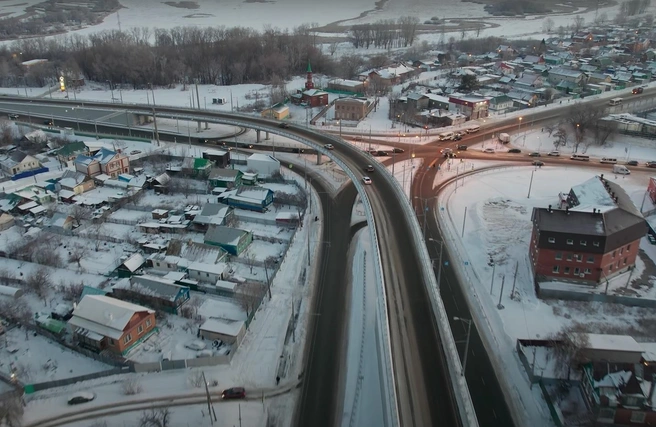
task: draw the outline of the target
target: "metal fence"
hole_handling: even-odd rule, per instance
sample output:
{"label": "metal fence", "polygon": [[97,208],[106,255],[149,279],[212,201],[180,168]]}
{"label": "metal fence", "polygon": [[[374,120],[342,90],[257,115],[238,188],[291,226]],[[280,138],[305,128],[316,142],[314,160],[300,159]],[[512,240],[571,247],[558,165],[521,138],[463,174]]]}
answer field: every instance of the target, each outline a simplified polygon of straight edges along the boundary
{"label": "metal fence", "polygon": [[32,384],[26,384],[24,388],[25,395],[52,388],[60,387],[84,381],[110,376],[129,373],[133,371],[130,366],[125,366],[121,368],[116,368],[109,370],[73,377]]}

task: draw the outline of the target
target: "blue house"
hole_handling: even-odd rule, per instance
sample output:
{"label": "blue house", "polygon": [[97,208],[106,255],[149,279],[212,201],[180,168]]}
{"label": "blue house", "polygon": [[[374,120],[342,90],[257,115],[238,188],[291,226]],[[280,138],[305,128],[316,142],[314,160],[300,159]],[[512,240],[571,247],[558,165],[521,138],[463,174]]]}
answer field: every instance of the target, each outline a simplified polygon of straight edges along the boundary
{"label": "blue house", "polygon": [[263,212],[267,210],[268,206],[272,204],[273,200],[273,191],[269,189],[261,187],[252,187],[236,190],[226,191],[219,196],[219,201],[233,207],[238,208]]}
{"label": "blue house", "polygon": [[129,278],[125,278],[117,282],[112,288],[112,296],[118,299],[125,300],[144,305],[154,309],[163,311],[174,314],[179,314],[180,309],[190,298],[190,287],[178,285],[172,280],[152,275],[142,275]]}

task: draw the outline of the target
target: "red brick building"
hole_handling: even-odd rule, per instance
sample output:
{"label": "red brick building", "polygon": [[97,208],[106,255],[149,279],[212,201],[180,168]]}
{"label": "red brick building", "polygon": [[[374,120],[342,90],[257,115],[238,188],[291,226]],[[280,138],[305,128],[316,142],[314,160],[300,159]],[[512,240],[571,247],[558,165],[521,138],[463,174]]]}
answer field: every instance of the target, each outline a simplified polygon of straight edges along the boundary
{"label": "red brick building", "polygon": [[647,191],[652,202],[652,203],[656,204],[656,177],[650,177],[650,178]]}
{"label": "red brick building", "polygon": [[449,111],[464,114],[467,118],[467,120],[473,120],[489,117],[489,99],[474,95],[455,94],[450,96],[449,97]]}
{"label": "red brick building", "polygon": [[633,267],[638,253],[640,239],[645,236],[647,229],[646,221],[624,190],[616,184],[604,179],[603,175],[591,179],[580,185],[572,187],[568,196],[566,209],[534,208],[532,216],[533,227],[529,250],[533,271],[537,281],[553,280],[578,282],[594,286]]}
{"label": "red brick building", "polygon": [[317,89],[315,89],[312,70],[309,61],[308,63],[307,74],[305,86],[305,91],[299,91],[291,96],[292,103],[299,105],[304,105],[310,107],[319,107],[328,105],[329,101],[328,97],[328,93]]}

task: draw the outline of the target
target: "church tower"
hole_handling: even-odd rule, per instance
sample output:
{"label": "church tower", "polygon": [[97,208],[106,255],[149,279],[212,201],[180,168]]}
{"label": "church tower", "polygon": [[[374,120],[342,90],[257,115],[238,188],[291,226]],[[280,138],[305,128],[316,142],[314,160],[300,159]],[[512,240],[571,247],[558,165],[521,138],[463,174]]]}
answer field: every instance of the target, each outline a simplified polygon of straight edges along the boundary
{"label": "church tower", "polygon": [[307,72],[307,79],[305,85],[305,90],[313,89],[314,87],[313,79],[313,75],[309,59],[308,61]]}

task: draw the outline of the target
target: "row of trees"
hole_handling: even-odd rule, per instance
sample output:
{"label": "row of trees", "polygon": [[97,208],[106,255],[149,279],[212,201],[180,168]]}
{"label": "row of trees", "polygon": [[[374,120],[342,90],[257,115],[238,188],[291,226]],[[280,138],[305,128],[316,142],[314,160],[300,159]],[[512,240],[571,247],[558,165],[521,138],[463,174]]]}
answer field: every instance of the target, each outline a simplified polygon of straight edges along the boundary
{"label": "row of trees", "polygon": [[567,146],[572,146],[575,153],[581,148],[584,154],[590,145],[603,146],[607,145],[611,136],[617,132],[617,128],[612,122],[601,120],[605,115],[603,106],[591,107],[585,104],[578,103],[571,106],[560,122],[548,125],[545,128],[550,137],[554,137],[553,143],[555,148]]}
{"label": "row of trees", "polygon": [[349,32],[351,42],[355,48],[363,47],[367,49],[372,46],[378,48],[382,48],[407,47],[412,46],[416,39],[417,32],[417,28],[419,24],[419,18],[407,16],[401,17],[397,20],[392,19],[380,20],[370,24],[364,24],[352,26]]}

